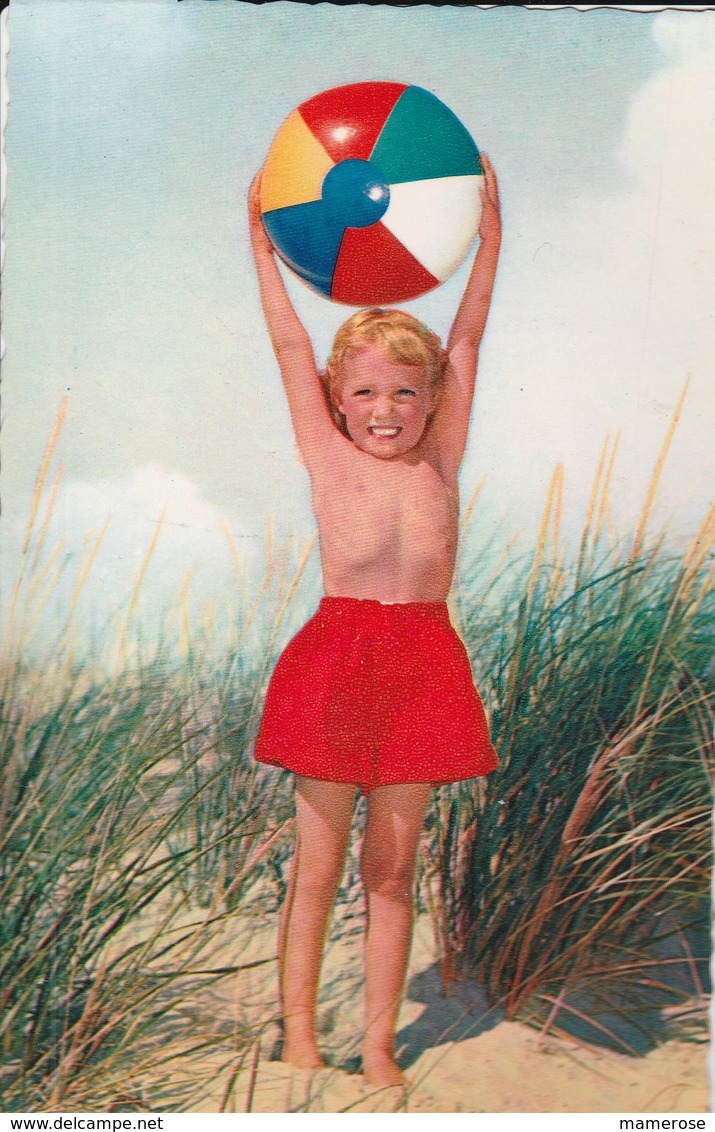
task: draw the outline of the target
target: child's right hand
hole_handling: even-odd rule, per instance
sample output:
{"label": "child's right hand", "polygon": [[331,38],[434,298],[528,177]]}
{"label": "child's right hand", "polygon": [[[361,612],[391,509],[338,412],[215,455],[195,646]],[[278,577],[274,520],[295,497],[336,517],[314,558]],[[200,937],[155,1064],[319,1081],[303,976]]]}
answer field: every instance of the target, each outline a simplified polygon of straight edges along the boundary
{"label": "child's right hand", "polygon": [[254,246],[264,249],[273,254],[273,248],[263,224],[260,203],[260,189],[262,170],[255,175],[249,189],[248,200],[249,226]]}

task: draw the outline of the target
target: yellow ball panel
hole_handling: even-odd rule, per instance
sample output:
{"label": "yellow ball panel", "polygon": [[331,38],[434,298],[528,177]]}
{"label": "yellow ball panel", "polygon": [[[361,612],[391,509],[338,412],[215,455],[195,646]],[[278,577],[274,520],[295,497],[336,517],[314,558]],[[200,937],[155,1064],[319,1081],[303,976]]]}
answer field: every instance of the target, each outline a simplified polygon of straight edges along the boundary
{"label": "yellow ball panel", "polygon": [[295,109],[283,123],[276,135],[267,156],[261,181],[260,203],[262,212],[296,205],[320,199],[322,185],[325,175],[333,167],[334,162],[306,124],[299,111]]}

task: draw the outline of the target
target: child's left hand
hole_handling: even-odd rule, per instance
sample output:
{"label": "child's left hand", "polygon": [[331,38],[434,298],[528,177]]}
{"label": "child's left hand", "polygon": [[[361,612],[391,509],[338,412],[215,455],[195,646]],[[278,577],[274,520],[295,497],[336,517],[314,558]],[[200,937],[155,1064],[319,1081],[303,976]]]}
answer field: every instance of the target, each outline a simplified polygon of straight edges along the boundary
{"label": "child's left hand", "polygon": [[484,169],[484,179],[480,191],[482,203],[482,209],[479,230],[479,236],[483,242],[499,242],[501,238],[501,225],[498,187],[495,172],[488,157],[482,152],[480,156]]}

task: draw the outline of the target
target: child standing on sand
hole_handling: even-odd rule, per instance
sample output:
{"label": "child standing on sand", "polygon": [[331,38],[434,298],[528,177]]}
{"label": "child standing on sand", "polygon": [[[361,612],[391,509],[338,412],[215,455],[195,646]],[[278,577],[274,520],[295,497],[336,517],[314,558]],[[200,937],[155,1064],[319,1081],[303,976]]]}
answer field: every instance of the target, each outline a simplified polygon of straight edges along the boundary
{"label": "child standing on sand", "polygon": [[485,172],[478,252],[444,352],[437,337],[411,316],[399,311],[361,310],[339,329],[324,379],[318,374],[309,337],[290,302],[260,217],[258,174],[249,195],[250,231],[262,302],[270,337],[280,367],[299,450],[311,480],[313,506],[318,526],[325,595],[316,614],[286,648],[272,677],[256,751],[257,760],[291,770],[296,776],[296,850],[279,936],[280,993],[284,1032],[283,1060],[308,1069],[324,1066],[315,1035],[315,1013],[326,926],[345,862],[356,788],[369,797],[360,868],[366,896],[364,1075],[376,1085],[404,1084],[393,1049],[412,935],[415,860],[432,786],[487,774],[498,764],[465,650],[450,623],[445,602],[452,582],[458,539],[458,473],[467,438],[480,343],[488,315],[501,239],[497,184],[491,164],[483,157]]}

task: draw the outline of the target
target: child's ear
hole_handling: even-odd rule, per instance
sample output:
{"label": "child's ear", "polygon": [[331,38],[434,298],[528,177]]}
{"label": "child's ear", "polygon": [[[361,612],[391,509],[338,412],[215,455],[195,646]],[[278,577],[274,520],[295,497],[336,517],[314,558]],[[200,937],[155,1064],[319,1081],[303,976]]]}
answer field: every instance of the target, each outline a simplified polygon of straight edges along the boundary
{"label": "child's ear", "polygon": [[[331,411],[343,410],[337,404],[334,398],[331,394],[331,383],[329,379],[327,371],[325,371],[319,374],[324,396]],[[342,404],[342,392],[339,397]]]}

